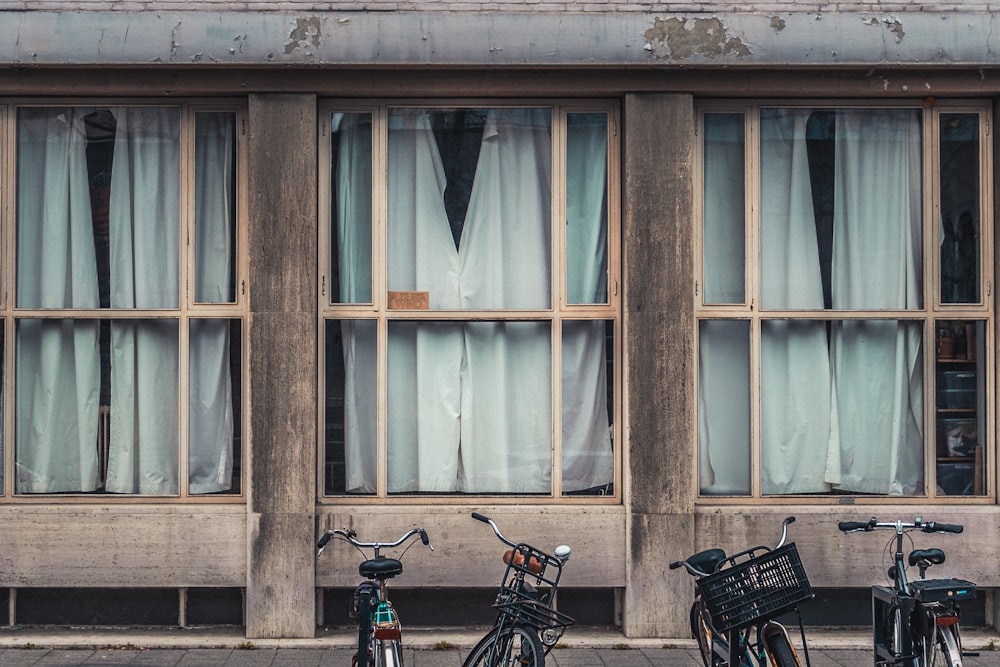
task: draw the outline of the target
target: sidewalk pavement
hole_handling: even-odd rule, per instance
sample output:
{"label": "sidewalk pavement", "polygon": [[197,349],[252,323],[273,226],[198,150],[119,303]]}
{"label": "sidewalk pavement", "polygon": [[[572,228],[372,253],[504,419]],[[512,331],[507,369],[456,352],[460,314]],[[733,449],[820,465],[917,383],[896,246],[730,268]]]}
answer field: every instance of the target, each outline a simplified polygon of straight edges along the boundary
{"label": "sidewalk pavement", "polygon": [[[241,631],[224,629],[147,631],[134,629],[67,630],[0,628],[0,666],[64,667],[80,665],[114,667],[133,665],[164,667],[304,667],[331,665],[350,667],[353,652],[351,631],[342,628],[311,639],[245,640]],[[546,667],[698,667],[700,662],[693,640],[627,638],[614,630],[573,627],[546,659]],[[467,653],[486,630],[438,629],[404,629],[404,659],[406,667],[460,667]],[[811,667],[869,667],[873,664],[869,632],[806,629]],[[975,629],[963,633],[966,651],[979,651],[979,655],[965,658],[966,667],[1000,666],[1000,636],[995,631]]]}

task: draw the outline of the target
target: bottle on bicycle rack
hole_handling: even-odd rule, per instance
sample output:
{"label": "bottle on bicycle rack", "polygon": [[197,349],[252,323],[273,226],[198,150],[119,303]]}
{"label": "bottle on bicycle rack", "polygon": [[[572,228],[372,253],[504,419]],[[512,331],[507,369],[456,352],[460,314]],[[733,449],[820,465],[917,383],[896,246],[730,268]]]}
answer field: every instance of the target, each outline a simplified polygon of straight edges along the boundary
{"label": "bottle on bicycle rack", "polygon": [[[366,559],[359,565],[359,574],[366,579],[358,585],[354,592],[353,611],[358,620],[358,649],[352,660],[352,667],[402,667],[402,633],[399,618],[388,597],[388,580],[401,574],[403,569],[401,559],[389,558],[381,554],[382,549],[399,547],[418,534],[422,543],[433,551],[426,530],[418,527],[410,530],[394,542],[360,542],[355,531],[342,529],[327,530],[316,546],[318,558],[331,538],[341,539],[356,547]],[[365,549],[372,549],[372,558],[368,558]]]}
{"label": "bottle on bicycle rack", "polygon": [[[876,517],[865,522],[843,521],[837,527],[845,533],[874,531],[880,529],[894,530],[886,549],[893,548],[893,563],[887,570],[890,586],[872,586],[873,636],[874,665],[879,666],[922,667],[962,667],[962,656],[975,654],[963,653],[960,632],[960,601],[976,597],[976,586],[971,582],[955,578],[926,579],[926,571],[933,565],[945,563],[945,553],[939,548],[913,549],[904,561],[903,536],[914,530],[926,533],[962,533],[962,525],[938,523],[917,518],[912,522],[879,522]],[[912,580],[908,577],[907,566],[918,567],[919,579]]]}
{"label": "bottle on bicycle rack", "polygon": [[[696,595],[690,611],[691,634],[696,640],[705,667],[749,667],[771,665],[778,667],[801,667],[801,663],[784,626],[774,619],[791,611],[798,613],[798,605],[814,596],[794,543],[786,543],[788,525],[795,521],[794,516],[783,520],[781,538],[774,549],[759,545],[728,557],[724,550],[716,548],[706,550],[670,564],[670,569],[684,568],[696,578]],[[806,666],[810,664],[803,624],[799,614],[799,626]]]}
{"label": "bottle on bicycle rack", "polygon": [[563,634],[566,628],[574,624],[574,619],[555,609],[555,600],[563,566],[570,556],[570,546],[558,546],[551,555],[525,543],[516,543],[506,538],[492,519],[474,512],[471,517],[490,525],[498,539],[511,548],[504,553],[503,560],[506,566],[494,607],[498,610],[494,625],[472,650],[462,667],[544,667],[545,657]]}

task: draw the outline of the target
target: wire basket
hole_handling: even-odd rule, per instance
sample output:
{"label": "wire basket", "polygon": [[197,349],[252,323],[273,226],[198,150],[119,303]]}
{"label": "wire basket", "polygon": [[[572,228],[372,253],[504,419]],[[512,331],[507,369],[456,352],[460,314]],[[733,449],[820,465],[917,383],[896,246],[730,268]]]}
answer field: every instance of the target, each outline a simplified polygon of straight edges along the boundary
{"label": "wire basket", "polygon": [[561,577],[563,561],[522,542],[506,555],[507,565],[494,607],[503,615],[518,622],[533,626],[538,630],[567,628],[576,622],[573,618],[551,607]]}
{"label": "wire basket", "polygon": [[792,609],[800,603],[813,597],[813,593],[794,543],[790,543],[782,547],[766,552],[702,578],[696,581],[716,629],[721,632],[749,626],[778,616]]}

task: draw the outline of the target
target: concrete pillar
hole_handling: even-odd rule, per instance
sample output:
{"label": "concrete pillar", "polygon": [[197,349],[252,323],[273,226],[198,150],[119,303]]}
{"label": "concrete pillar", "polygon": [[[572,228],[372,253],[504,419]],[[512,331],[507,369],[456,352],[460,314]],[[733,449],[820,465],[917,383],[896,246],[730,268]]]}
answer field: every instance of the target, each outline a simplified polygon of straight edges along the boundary
{"label": "concrete pillar", "polygon": [[624,262],[626,337],[627,460],[628,550],[626,561],[627,586],[623,608],[623,629],[627,637],[689,637],[688,612],[693,590],[690,575],[668,569],[669,562],[691,554],[693,543],[696,456],[694,446],[695,421],[693,321],[693,192],[691,164],[695,134],[693,98],[685,94],[629,94],[624,101]]}
{"label": "concrete pillar", "polygon": [[317,160],[316,99],[313,95],[253,94],[249,96],[248,142],[250,310],[250,393],[251,417],[248,484],[246,638],[313,637],[315,632],[314,558],[317,419],[316,399],[317,301],[317,194],[315,177]]}

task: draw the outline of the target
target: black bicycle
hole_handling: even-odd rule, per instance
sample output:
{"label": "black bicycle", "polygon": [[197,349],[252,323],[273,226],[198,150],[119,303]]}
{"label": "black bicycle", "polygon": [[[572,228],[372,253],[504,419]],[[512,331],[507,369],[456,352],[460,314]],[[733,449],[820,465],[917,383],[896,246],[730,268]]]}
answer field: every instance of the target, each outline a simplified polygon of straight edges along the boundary
{"label": "black bicycle", "polygon": [[[950,578],[926,579],[926,569],[945,562],[946,554],[939,548],[913,549],[904,561],[903,544],[904,534],[914,544],[908,533],[915,530],[926,533],[961,533],[964,526],[926,521],[918,517],[912,522],[879,522],[875,517],[866,522],[845,521],[838,524],[839,529],[846,533],[889,529],[895,532],[886,545],[886,552],[893,548],[892,564],[887,570],[890,586],[872,586],[873,634],[874,662],[876,666],[927,667],[961,667],[963,655],[975,655],[970,653],[963,654],[960,630],[960,601],[976,597],[976,585],[965,580]],[[907,565],[918,567],[920,579],[911,581],[907,576]]]}
{"label": "black bicycle", "polygon": [[[387,581],[402,573],[403,567],[400,559],[384,557],[381,553],[381,549],[398,547],[418,534],[421,542],[433,551],[426,530],[418,527],[410,530],[395,542],[387,543],[358,541],[356,531],[340,529],[328,530],[317,543],[317,557],[321,554],[327,543],[334,537],[344,540],[359,550],[366,559],[359,566],[359,574],[366,579],[354,591],[353,610],[358,619],[358,649],[352,660],[352,665],[359,667],[403,667],[401,627],[399,619],[388,597]],[[374,558],[368,559],[364,549],[372,549]]]}
{"label": "black bicycle", "polygon": [[555,609],[555,600],[563,566],[570,556],[570,547],[564,545],[556,547],[553,556],[525,543],[515,543],[505,537],[492,519],[474,512],[471,516],[490,525],[497,537],[511,548],[504,553],[503,560],[506,566],[494,607],[498,610],[494,625],[472,650],[462,667],[544,667],[546,655],[559,640],[566,628],[574,624],[574,619]]}
{"label": "black bicycle", "polygon": [[[772,665],[776,667],[802,667],[785,627],[774,619],[792,611],[798,612],[798,605],[814,596],[794,543],[785,544],[788,526],[796,520],[793,516],[783,520],[781,538],[774,549],[759,545],[728,557],[724,550],[715,547],[670,564],[670,569],[684,568],[696,578],[696,595],[690,611],[691,632],[696,641],[705,667]],[[806,665],[810,664],[802,619],[799,614],[799,626]]]}

